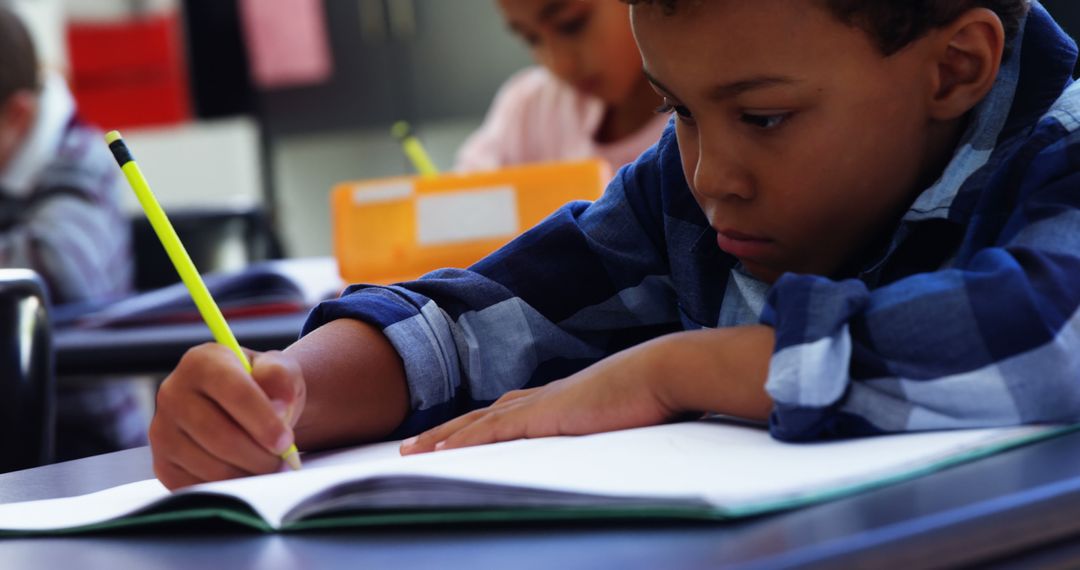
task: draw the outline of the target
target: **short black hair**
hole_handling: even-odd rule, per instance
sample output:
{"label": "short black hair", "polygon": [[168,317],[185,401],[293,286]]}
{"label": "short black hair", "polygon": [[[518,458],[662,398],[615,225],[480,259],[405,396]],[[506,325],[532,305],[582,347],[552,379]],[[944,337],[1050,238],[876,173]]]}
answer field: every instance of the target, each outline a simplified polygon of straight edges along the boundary
{"label": "short black hair", "polygon": [[[871,36],[882,53],[887,56],[897,52],[934,29],[948,25],[967,11],[974,8],[987,8],[996,13],[1001,20],[1008,45],[1018,32],[1022,21],[1030,8],[1030,0],[813,0],[822,5],[843,23],[859,27]],[[622,0],[629,4],[658,4],[668,13],[674,12],[681,0]]]}
{"label": "short black hair", "polygon": [[0,0],[0,104],[4,103],[16,92],[22,90],[38,90],[39,80],[37,56],[31,37],[18,16]]}

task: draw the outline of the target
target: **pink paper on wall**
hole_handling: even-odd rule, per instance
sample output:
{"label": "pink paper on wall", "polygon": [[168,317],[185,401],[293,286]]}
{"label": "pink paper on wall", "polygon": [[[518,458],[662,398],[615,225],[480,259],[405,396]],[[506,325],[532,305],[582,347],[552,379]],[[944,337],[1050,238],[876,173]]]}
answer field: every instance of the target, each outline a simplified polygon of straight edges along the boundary
{"label": "pink paper on wall", "polygon": [[326,81],[334,73],[322,0],[240,0],[240,8],[252,78],[256,85],[263,88],[271,88],[310,85]]}

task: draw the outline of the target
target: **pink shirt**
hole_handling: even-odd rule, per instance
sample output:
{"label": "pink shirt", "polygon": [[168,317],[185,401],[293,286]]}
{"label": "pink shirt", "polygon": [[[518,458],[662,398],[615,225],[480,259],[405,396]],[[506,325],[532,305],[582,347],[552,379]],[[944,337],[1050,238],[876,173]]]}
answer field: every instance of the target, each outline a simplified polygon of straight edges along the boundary
{"label": "pink shirt", "polygon": [[636,132],[615,142],[600,144],[593,140],[603,118],[605,106],[601,100],[583,94],[554,77],[543,67],[530,67],[515,74],[500,88],[482,126],[468,138],[458,152],[455,170],[464,171],[492,169],[515,164],[599,157],[609,161],[614,171],[633,160],[658,141],[669,119],[666,115],[659,114]]}

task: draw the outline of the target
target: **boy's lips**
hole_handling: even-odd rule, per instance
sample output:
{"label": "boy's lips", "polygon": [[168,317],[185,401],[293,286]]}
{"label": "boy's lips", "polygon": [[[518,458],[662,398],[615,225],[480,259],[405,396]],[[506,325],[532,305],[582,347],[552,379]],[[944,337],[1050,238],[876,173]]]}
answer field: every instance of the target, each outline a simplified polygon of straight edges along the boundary
{"label": "boy's lips", "polygon": [[726,229],[717,231],[717,242],[720,249],[740,259],[758,259],[764,256],[773,246],[773,241],[767,238],[747,234],[733,230]]}

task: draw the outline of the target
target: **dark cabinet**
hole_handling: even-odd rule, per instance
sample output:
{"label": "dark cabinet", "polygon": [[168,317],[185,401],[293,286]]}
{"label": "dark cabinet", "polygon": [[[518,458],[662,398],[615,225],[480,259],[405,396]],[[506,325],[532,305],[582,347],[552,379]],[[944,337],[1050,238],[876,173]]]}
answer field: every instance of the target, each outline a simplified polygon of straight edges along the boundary
{"label": "dark cabinet", "polygon": [[334,61],[334,74],[330,80],[320,85],[259,91],[261,117],[272,135],[387,126],[400,119],[417,122],[482,115],[498,87],[509,75],[530,62],[526,49],[507,31],[492,0],[326,0],[328,33]]}
{"label": "dark cabinet", "polygon": [[[416,0],[417,35],[408,45],[411,61],[408,88],[413,104],[413,118],[418,121],[460,116],[480,116],[486,111],[497,88],[515,71],[531,63],[530,57],[523,43],[511,34],[497,12],[494,0]],[[392,3],[403,0],[387,0]]]}

